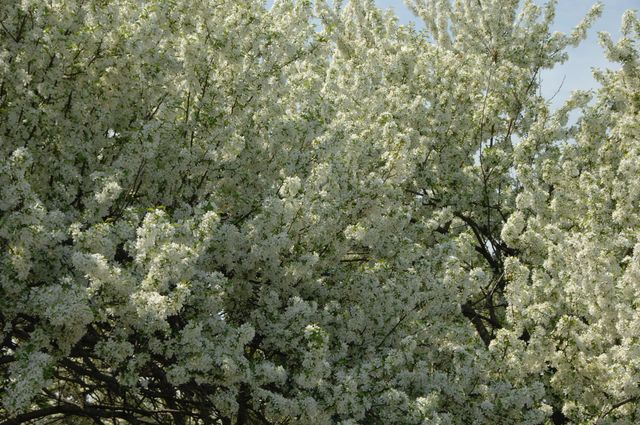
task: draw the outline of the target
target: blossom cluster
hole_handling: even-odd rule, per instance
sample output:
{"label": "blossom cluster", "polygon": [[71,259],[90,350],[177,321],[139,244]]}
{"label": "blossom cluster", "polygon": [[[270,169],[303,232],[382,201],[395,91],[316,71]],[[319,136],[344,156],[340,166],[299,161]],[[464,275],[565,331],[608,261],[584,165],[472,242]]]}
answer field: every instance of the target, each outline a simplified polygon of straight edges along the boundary
{"label": "blossom cluster", "polygon": [[[556,113],[538,93],[539,73],[567,59],[566,48],[580,42],[601,8],[597,5],[570,34],[551,32],[556,2],[540,6],[529,0],[410,0],[409,5],[426,24],[425,32],[399,25],[395,15],[377,10],[373,1],[277,0],[269,10],[261,0],[8,0],[0,5],[0,424],[68,420],[74,423],[233,424],[452,424],[636,423],[640,398],[640,150],[640,22],[632,12],[625,14],[621,41],[600,35],[608,58],[621,63],[621,69],[597,72],[602,88],[598,93],[577,93]],[[568,113],[581,110],[578,124],[567,125]]]}

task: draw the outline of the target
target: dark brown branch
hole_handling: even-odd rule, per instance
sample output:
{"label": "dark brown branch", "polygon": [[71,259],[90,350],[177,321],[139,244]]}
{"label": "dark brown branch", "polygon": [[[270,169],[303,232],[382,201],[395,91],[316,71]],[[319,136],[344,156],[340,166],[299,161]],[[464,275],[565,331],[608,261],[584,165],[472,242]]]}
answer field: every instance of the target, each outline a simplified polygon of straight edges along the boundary
{"label": "dark brown branch", "polygon": [[131,423],[143,425],[151,423],[134,416],[126,412],[118,410],[113,410],[101,409],[93,407],[82,407],[71,404],[59,404],[61,405],[47,407],[18,415],[13,418],[0,422],[0,425],[20,425],[38,419],[54,415],[77,416],[92,418],[117,418],[124,419]]}
{"label": "dark brown branch", "polygon": [[470,320],[476,329],[479,335],[486,347],[488,347],[492,339],[492,337],[488,331],[482,320],[481,316],[475,311],[469,302],[467,302],[461,306],[462,314]]}
{"label": "dark brown branch", "polygon": [[601,415],[600,419],[602,419],[609,415],[611,413],[616,409],[625,405],[626,404],[636,402],[640,400],[640,396],[634,396],[623,400],[614,404],[605,412]]}

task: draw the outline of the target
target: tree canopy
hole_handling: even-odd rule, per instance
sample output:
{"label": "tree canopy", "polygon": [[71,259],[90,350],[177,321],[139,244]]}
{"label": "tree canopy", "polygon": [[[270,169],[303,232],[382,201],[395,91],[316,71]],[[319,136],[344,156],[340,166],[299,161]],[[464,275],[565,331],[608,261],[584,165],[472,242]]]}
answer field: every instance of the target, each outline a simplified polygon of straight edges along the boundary
{"label": "tree canopy", "polygon": [[556,1],[541,6],[529,0],[411,0],[407,2],[426,29],[399,25],[396,17],[375,7],[374,1],[277,0],[271,9],[259,0],[4,0],[0,10],[0,425],[33,424],[323,425],[550,424],[636,424],[640,419],[640,22],[632,11],[624,14],[620,41],[600,33],[604,54],[619,67],[595,72],[601,89],[576,93],[557,111],[539,92],[541,71],[567,60],[567,48],[579,44],[602,7],[598,4],[570,34],[551,31]]}

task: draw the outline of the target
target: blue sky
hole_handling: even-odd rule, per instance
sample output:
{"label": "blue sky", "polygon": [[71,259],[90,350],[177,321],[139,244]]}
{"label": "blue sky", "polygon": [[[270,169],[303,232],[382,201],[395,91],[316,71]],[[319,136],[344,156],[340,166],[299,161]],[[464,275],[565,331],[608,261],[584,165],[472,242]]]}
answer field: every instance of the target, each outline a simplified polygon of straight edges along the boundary
{"label": "blue sky", "polygon": [[[589,32],[588,38],[577,48],[569,50],[570,60],[549,71],[545,71],[542,76],[542,94],[549,99],[554,93],[558,92],[552,103],[554,107],[558,107],[569,95],[572,90],[597,88],[597,84],[593,78],[591,71],[593,67],[601,68],[615,66],[607,62],[597,40],[597,32],[604,31],[611,33],[616,40],[619,36],[622,13],[628,9],[640,9],[640,0],[604,0],[604,13]],[[578,23],[596,1],[589,0],[559,0],[554,30],[568,32]],[[414,22],[418,28],[422,26],[405,6],[403,0],[376,0],[377,5],[384,9],[393,9],[399,17],[401,23]]]}

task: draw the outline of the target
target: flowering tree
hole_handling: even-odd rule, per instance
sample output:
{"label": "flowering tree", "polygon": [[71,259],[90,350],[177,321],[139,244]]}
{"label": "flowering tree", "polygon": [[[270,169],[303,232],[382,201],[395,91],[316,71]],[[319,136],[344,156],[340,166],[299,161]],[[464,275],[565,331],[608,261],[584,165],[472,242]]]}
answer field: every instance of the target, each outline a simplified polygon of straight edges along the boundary
{"label": "flowering tree", "polygon": [[[622,63],[622,69],[597,74],[603,86],[593,104],[580,92],[556,113],[538,93],[540,71],[565,60],[567,46],[578,44],[601,9],[597,6],[571,34],[550,33],[556,3],[541,6],[517,0],[413,0],[408,3],[426,25],[424,33],[398,24],[394,16],[380,12],[370,0],[334,1],[278,0],[269,11],[260,0],[22,0],[0,2],[0,367],[0,423],[149,424],[389,424],[636,423],[640,414],[639,310],[640,280],[640,89],[639,20],[631,13],[625,15],[621,42],[602,36],[609,58]],[[576,126],[566,125],[569,111],[583,111]]]}

